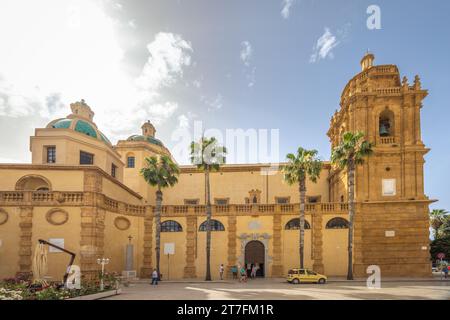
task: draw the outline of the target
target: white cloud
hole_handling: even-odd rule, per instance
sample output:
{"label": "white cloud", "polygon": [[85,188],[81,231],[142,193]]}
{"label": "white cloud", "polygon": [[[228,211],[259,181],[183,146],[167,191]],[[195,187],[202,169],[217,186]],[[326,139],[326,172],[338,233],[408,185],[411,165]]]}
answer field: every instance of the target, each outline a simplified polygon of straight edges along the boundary
{"label": "white cloud", "polygon": [[201,81],[197,80],[194,80],[192,83],[195,88],[200,88],[202,85]]}
{"label": "white cloud", "polygon": [[240,60],[244,63],[245,69],[245,76],[248,82],[248,87],[253,87],[255,83],[255,75],[256,67],[252,67],[251,65],[251,61],[253,54],[253,50],[252,46],[249,41],[244,41],[241,44]]}
{"label": "white cloud", "polygon": [[188,42],[184,40],[178,35],[170,33],[158,33],[156,36],[154,41],[148,44],[147,48],[150,54],[141,74],[136,81],[137,84],[141,89],[150,90],[158,89],[162,86],[172,85],[178,77],[182,77],[184,66],[189,66],[191,61],[190,56],[187,52],[192,51],[191,45]]}
{"label": "white cloud", "polygon": [[251,45],[250,42],[246,41],[244,41],[241,43],[241,47],[240,58],[244,64],[244,65],[249,66],[250,64],[250,60],[252,57],[253,50]]}
{"label": "white cloud", "polygon": [[293,5],[295,1],[296,0],[283,0],[282,5],[282,7],[281,14],[284,19],[288,19],[290,15],[290,10]]}
{"label": "white cloud", "polygon": [[212,111],[222,109],[223,105],[223,97],[219,92],[214,99],[208,99],[204,96],[202,96],[201,95],[200,100],[208,106],[208,111]]}
{"label": "white cloud", "polygon": [[310,58],[310,63],[314,63],[322,59],[328,58],[332,59],[334,56],[332,50],[339,45],[340,42],[337,40],[336,36],[333,35],[327,27],[322,35],[317,41],[317,42],[313,48],[313,52]]}
{"label": "white cloud", "polygon": [[8,117],[39,116],[49,120],[67,115],[70,111],[68,107],[70,103],[84,98],[96,114],[94,119],[98,126],[114,139],[124,135],[139,132],[140,124],[148,119],[156,123],[162,123],[173,115],[178,108],[178,104],[166,98],[161,89],[175,85],[183,75],[183,69],[191,64],[192,46],[179,35],[168,33],[158,33],[147,46],[149,57],[136,79],[125,72],[123,53],[115,33],[115,21],[104,12],[102,1],[76,0],[61,1],[57,0],[28,1],[24,0],[2,0],[0,4],[0,36],[3,48],[0,52],[0,115]]}
{"label": "white cloud", "polygon": [[137,28],[137,24],[136,24],[135,20],[130,20],[128,23],[128,24],[132,29],[136,29]]}

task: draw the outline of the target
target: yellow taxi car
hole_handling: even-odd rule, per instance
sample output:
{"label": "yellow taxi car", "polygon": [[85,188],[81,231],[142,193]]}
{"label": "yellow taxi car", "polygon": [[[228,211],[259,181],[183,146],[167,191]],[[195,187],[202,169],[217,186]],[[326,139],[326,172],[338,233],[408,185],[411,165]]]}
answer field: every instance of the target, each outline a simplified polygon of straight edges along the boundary
{"label": "yellow taxi car", "polygon": [[290,283],[296,284],[303,283],[314,283],[325,284],[327,280],[327,278],[325,275],[319,274],[311,270],[307,269],[289,269],[287,277],[287,281]]}

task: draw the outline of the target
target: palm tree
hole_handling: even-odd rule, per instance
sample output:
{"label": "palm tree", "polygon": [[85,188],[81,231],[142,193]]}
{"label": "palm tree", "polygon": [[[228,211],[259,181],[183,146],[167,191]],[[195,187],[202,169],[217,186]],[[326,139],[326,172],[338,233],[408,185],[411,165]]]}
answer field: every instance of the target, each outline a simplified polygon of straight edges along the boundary
{"label": "palm tree", "polygon": [[364,157],[368,156],[373,152],[372,148],[372,144],[364,139],[364,132],[345,132],[339,145],[335,147],[332,151],[331,159],[332,163],[337,164],[339,168],[343,169],[346,168],[348,172],[347,176],[348,188],[348,199],[349,221],[348,246],[348,267],[347,280],[353,280],[353,222],[355,210],[354,203],[355,167],[364,162]]}
{"label": "palm tree", "polygon": [[300,268],[304,268],[304,234],[305,212],[306,184],[307,175],[312,182],[316,183],[322,168],[322,163],[317,156],[317,150],[307,150],[299,147],[296,155],[291,153],[287,154],[288,163],[283,167],[284,179],[290,186],[298,182],[299,187],[300,201],[300,210],[299,214],[300,228],[299,246],[300,264]]}
{"label": "palm tree", "polygon": [[205,191],[206,213],[207,218],[206,231],[206,272],[205,281],[211,281],[210,259],[211,243],[211,213],[210,190],[210,184],[209,175],[211,171],[216,171],[220,169],[220,165],[225,163],[226,148],[218,145],[218,141],[213,137],[209,138],[202,137],[198,143],[193,141],[190,146],[191,162],[192,163],[205,173]]}
{"label": "palm tree", "polygon": [[173,162],[169,156],[163,155],[158,157],[154,156],[145,158],[145,167],[140,170],[140,172],[146,182],[150,185],[157,188],[156,193],[155,223],[156,227],[155,243],[156,263],[156,269],[159,276],[160,272],[160,243],[161,221],[161,213],[163,197],[162,189],[165,188],[174,186],[178,181],[179,169],[176,163]]}
{"label": "palm tree", "polygon": [[430,221],[430,226],[431,226],[433,230],[434,237],[436,240],[439,236],[439,230],[444,223],[449,219],[449,215],[448,214],[449,212],[443,209],[434,209],[429,213]]}

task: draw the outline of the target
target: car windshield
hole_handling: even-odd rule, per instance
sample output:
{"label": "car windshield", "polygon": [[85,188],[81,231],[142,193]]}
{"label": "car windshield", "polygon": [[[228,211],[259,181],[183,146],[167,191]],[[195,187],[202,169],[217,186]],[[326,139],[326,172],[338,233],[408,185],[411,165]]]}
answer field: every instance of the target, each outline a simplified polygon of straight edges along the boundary
{"label": "car windshield", "polygon": [[308,270],[308,274],[314,275],[318,274],[314,272],[315,271]]}

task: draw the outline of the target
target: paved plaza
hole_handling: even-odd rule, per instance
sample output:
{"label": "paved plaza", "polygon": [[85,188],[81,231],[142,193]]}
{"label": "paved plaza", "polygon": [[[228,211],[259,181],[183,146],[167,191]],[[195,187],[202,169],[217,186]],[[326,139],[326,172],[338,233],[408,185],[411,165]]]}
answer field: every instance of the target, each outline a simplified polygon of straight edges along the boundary
{"label": "paved plaza", "polygon": [[238,300],[264,299],[271,300],[282,299],[305,300],[327,299],[331,300],[338,299],[441,299],[450,300],[450,281],[424,280],[393,280],[382,282],[379,289],[367,289],[365,281],[331,281],[324,285],[312,284],[303,284],[295,285],[285,282],[281,279],[258,279],[243,283],[227,281],[221,282],[162,282],[156,287],[144,282],[132,283],[127,287],[123,287],[122,294],[107,299],[142,300],[176,300],[180,299],[205,300],[225,299]]}

